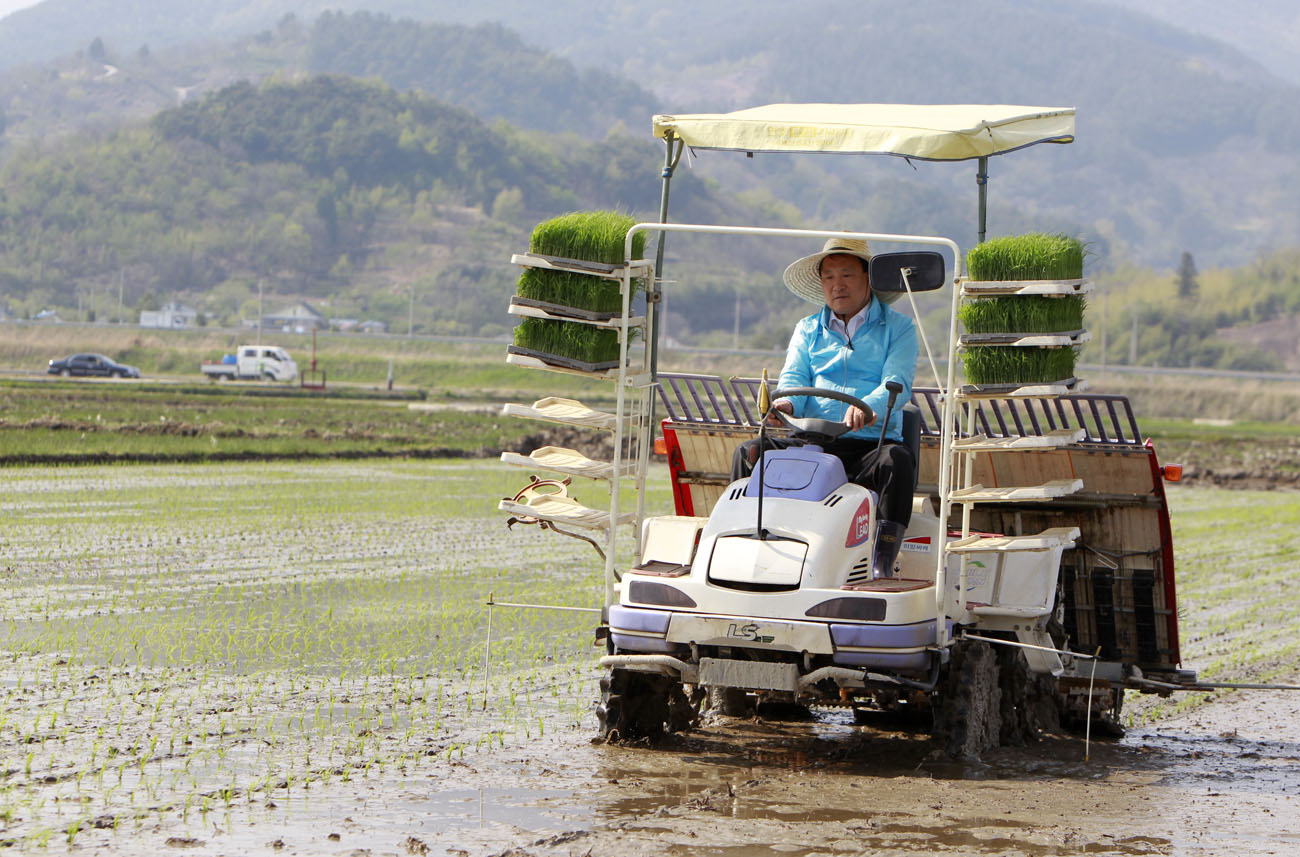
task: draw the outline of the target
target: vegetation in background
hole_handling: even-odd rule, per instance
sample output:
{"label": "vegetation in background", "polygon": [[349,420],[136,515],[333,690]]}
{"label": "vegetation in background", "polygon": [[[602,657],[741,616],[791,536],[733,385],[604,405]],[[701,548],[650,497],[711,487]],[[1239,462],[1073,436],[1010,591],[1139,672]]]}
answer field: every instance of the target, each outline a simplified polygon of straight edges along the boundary
{"label": "vegetation in background", "polygon": [[[1293,326],[1300,313],[1300,248],[1274,251],[1241,268],[1200,270],[1194,276],[1197,296],[1185,299],[1178,294],[1188,288],[1186,270],[1180,273],[1160,272],[1124,265],[1098,280],[1099,292],[1091,298],[1093,340],[1084,352],[1084,360],[1102,362],[1100,348],[1106,347],[1105,363],[1174,367],[1212,367],[1236,370],[1277,371],[1289,366],[1296,371]],[[1269,340],[1262,332],[1271,325],[1281,328]],[[1187,260],[1194,270],[1195,261]]]}
{"label": "vegetation in background", "polygon": [[521,447],[525,437],[540,430],[537,424],[500,417],[497,407],[470,411],[427,404],[412,396],[393,397],[345,388],[319,395],[281,386],[208,384],[191,387],[172,384],[112,384],[78,381],[44,382],[0,381],[0,464],[235,460],[382,457],[482,457]]}
{"label": "vegetation in background", "polygon": [[602,138],[616,122],[642,123],[660,108],[655,97],[631,80],[602,70],[577,68],[570,62],[525,42],[518,34],[494,22],[472,26],[391,18],[385,14],[325,12],[311,25],[305,60],[311,72],[381,79],[394,88],[435,94],[486,118],[502,118],[521,127],[579,134],[585,137]]}
{"label": "vegetation in background", "polygon": [[[0,197],[0,284],[10,313],[24,318],[52,308],[67,320],[118,319],[119,286],[127,320],[174,297],[193,304],[210,323],[232,324],[255,315],[259,281],[271,311],[299,298],[313,299],[330,317],[386,320],[391,329],[444,334],[505,334],[509,323],[500,312],[514,285],[501,248],[522,245],[522,223],[583,205],[654,211],[663,149],[641,130],[652,108],[614,76],[577,69],[497,27],[420,23],[365,13],[299,20],[258,7],[267,30],[234,42],[169,49],[163,37],[139,46],[104,28],[95,60],[81,41],[77,55],[0,74],[1,159],[8,164]],[[1074,103],[1089,120],[1089,146],[1042,146],[1007,159],[1008,174],[996,178],[989,223],[999,230],[1045,228],[1084,233],[1102,261],[1092,276],[1117,304],[1122,281],[1138,276],[1144,301],[1165,273],[1127,269],[1123,254],[1172,267],[1189,245],[1201,261],[1243,256],[1260,243],[1259,228],[1294,236],[1290,211],[1261,214],[1260,194],[1245,194],[1215,147],[1252,127],[1266,150],[1288,139],[1289,101],[1248,77],[1228,81],[1202,71],[1220,64],[1187,59],[1219,50],[1203,43],[1145,42],[1146,33],[1127,30],[1135,46],[1116,61],[1124,80],[1159,80],[1162,93],[1196,93],[1136,106],[1152,89],[1116,86],[1106,78],[1070,78],[1059,103]],[[679,172],[672,191],[676,216],[692,221],[794,225],[898,224],[899,231],[946,234],[969,244],[968,176],[944,164],[892,173],[888,159],[736,158],[718,152]],[[198,114],[205,94],[229,80],[273,81],[278,87],[310,71],[380,74],[486,117],[552,131],[535,134],[498,122],[475,140],[539,178],[550,207],[533,210],[535,185],[515,181],[509,162],[470,179],[440,174],[428,187],[356,160],[371,142],[423,177],[434,155],[411,151],[440,130],[320,98],[320,83],[302,89],[305,111],[234,94],[213,102],[247,115],[215,136],[222,152],[188,138],[164,142],[121,124],[173,105],[180,90]],[[713,44],[674,28],[670,44],[661,39],[667,23],[614,7],[579,29],[534,19],[525,38],[679,92],[669,110],[709,109],[807,97],[846,73],[881,81],[905,67],[910,86],[927,87],[888,51],[853,56],[868,70],[785,68],[791,60],[772,56],[739,85]],[[799,309],[779,286],[778,273],[793,254],[783,241],[756,242],[737,252],[674,235],[667,312],[675,340],[726,347],[782,347]],[[1090,319],[1095,339],[1083,359],[1095,361],[1104,340],[1109,363],[1279,368],[1245,333],[1229,342],[1214,334],[1220,305],[1140,310],[1136,354],[1130,354],[1131,315]],[[1250,295],[1251,307],[1227,325],[1283,318],[1300,288],[1279,282],[1233,292],[1233,303]],[[765,14],[730,24],[739,45],[767,44],[762,33],[806,27],[806,18],[775,3]],[[999,33],[1032,30],[1068,10],[1041,10],[1004,0],[978,14],[1000,21]],[[1075,20],[1078,39],[1113,52],[1115,27]],[[989,85],[942,79],[955,99],[981,100]],[[63,33],[100,12],[121,19],[120,8],[94,3],[52,32]],[[971,46],[936,30],[943,54],[969,61]],[[208,13],[197,9],[158,17],[180,32]],[[519,20],[511,0],[492,0],[474,11]],[[1172,151],[1181,151],[1175,178],[1164,161],[1142,164],[1143,153]],[[399,135],[368,140],[355,123],[361,116]],[[1288,173],[1274,169],[1269,194],[1287,200]],[[303,147],[294,137],[299,127],[323,134],[317,147]],[[1206,288],[1225,272],[1206,266],[1193,280]],[[418,14],[454,14],[452,7],[424,4]],[[362,88],[382,107],[395,92]],[[960,34],[966,10],[942,16]],[[1300,270],[1277,253],[1285,279]],[[995,74],[1020,76],[1022,66],[1004,64]],[[699,21],[715,21],[721,10],[700,8]],[[260,150],[302,160],[258,160]],[[576,104],[591,111],[589,123],[571,114]],[[565,2],[572,20],[585,3]],[[85,139],[67,136],[87,127],[97,129]],[[1080,225],[1090,210],[1104,219]],[[607,138],[584,143],[575,132]],[[830,45],[853,34],[826,34]],[[717,92],[695,85],[716,79]]]}

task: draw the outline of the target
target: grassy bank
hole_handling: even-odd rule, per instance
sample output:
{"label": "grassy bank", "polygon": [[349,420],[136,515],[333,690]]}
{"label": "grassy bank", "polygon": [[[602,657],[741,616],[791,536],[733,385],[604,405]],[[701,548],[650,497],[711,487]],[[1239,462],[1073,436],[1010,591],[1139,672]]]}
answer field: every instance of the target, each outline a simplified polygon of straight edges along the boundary
{"label": "grassy bank", "polygon": [[[570,376],[523,369],[505,364],[505,343],[444,342],[421,338],[320,333],[317,338],[317,363],[330,384],[385,389],[391,361],[395,389],[423,389],[431,399],[458,398],[468,391],[496,396],[529,395],[540,387],[552,394],[580,394],[608,389],[608,385]],[[117,360],[140,367],[145,378],[201,382],[200,364],[255,341],[255,333],[199,328],[184,330],[152,330],[104,325],[48,325],[4,323],[0,327],[0,367],[21,371],[43,373],[49,361],[79,351],[101,352]],[[312,341],[310,334],[263,333],[261,342],[285,347],[304,370],[311,361]]]}
{"label": "grassy bank", "polygon": [[[141,366],[146,376],[142,383],[0,380],[0,463],[223,460],[262,457],[489,455],[543,429],[540,424],[496,417],[500,405],[555,395],[574,397],[599,408],[612,406],[613,385],[563,374],[522,369],[505,364],[505,343],[473,343],[332,334],[319,337],[318,360],[330,380],[326,394],[305,394],[293,387],[252,383],[218,384],[200,379],[198,365],[230,349],[244,335],[210,330],[154,331],[106,326],[47,326],[7,324],[0,339],[0,366],[41,373],[47,359],[80,350],[98,350]],[[1300,484],[1300,384],[1205,378],[1152,378],[1112,375],[1090,380],[1092,391],[1129,395],[1143,435],[1156,439],[1162,459],[1190,465],[1193,474],[1210,474],[1218,484]],[[779,372],[780,354],[704,354],[664,349],[660,364],[665,371],[754,376],[764,368]],[[276,333],[274,341],[289,348],[303,365],[310,357],[310,337]],[[387,372],[392,361],[396,395],[389,399]],[[442,410],[419,410],[419,403]]]}
{"label": "grassy bank", "polygon": [[481,413],[427,403],[416,396],[381,397],[361,391],[321,396],[289,388],[231,384],[187,388],[177,385],[73,381],[0,381],[0,464],[226,460],[249,458],[395,456],[430,457],[495,455],[499,450],[516,448],[521,440],[539,427],[536,423],[500,417],[493,408]]}

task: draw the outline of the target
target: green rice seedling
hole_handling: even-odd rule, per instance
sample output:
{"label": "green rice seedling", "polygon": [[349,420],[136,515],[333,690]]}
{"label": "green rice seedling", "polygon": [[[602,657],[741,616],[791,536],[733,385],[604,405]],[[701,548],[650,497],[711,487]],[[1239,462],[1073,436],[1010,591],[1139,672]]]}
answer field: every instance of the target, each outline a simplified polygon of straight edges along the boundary
{"label": "green rice seedling", "polygon": [[975,281],[1048,280],[1080,279],[1083,274],[1084,243],[1078,239],[1063,234],[1032,233],[1023,235],[1007,236],[992,239],[971,249],[967,254],[966,261],[968,276]]}
{"label": "green rice seedling", "polygon": [[969,383],[977,385],[1043,383],[1063,380],[1073,377],[1076,357],[1075,348],[1032,348],[979,346],[965,349],[962,353],[966,379]]}
{"label": "green rice seedling", "polygon": [[1085,301],[1081,296],[1052,297],[1038,296],[1003,296],[971,300],[961,306],[958,316],[963,328],[969,333],[1043,333],[1082,330]]}
{"label": "green rice seedling", "polygon": [[[537,254],[575,259],[614,265],[624,263],[624,246],[628,230],[637,222],[632,216],[612,211],[589,211],[569,213],[538,224],[533,231],[530,242],[530,251]],[[637,234],[633,239],[632,256],[636,259],[643,257],[645,245],[645,232]]]}
{"label": "green rice seedling", "polygon": [[[542,255],[615,265],[624,263],[624,248],[627,231],[637,221],[628,215],[609,211],[592,211],[571,213],[537,224],[530,239],[530,252]],[[598,312],[616,312],[621,310],[620,284],[613,280],[561,271],[525,268],[516,288],[520,297]],[[635,260],[643,257],[645,246],[645,233],[638,233],[633,239],[632,255]],[[644,287],[641,281],[633,281],[633,290]]]}
{"label": "green rice seedling", "polygon": [[[611,279],[562,271],[527,267],[522,273],[517,283],[517,294],[521,297],[547,303],[604,313],[616,313],[621,311],[622,303],[619,282]],[[643,280],[633,280],[633,296],[643,285]]]}
{"label": "green rice seedling", "polygon": [[618,334],[616,330],[595,328],[581,323],[525,318],[514,331],[514,343],[519,347],[593,364],[617,361],[619,356]]}

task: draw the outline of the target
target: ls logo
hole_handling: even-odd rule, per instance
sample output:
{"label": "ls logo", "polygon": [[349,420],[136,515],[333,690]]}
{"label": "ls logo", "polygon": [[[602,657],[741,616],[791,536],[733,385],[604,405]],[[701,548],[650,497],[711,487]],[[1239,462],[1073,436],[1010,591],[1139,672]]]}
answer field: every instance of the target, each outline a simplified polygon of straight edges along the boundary
{"label": "ls logo", "polygon": [[760,626],[754,623],[739,625],[733,623],[729,627],[727,637],[744,639],[753,642],[766,644],[774,641],[774,636],[759,634]]}

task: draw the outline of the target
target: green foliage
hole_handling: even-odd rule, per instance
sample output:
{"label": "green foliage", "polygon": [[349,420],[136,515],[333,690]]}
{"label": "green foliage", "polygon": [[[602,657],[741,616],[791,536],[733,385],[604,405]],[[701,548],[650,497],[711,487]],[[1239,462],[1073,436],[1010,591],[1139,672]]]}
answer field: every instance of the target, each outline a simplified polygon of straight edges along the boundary
{"label": "green foliage", "polygon": [[[124,305],[134,306],[145,292],[189,302],[219,325],[236,325],[257,311],[246,291],[263,282],[267,310],[297,299],[315,299],[331,317],[380,319],[404,331],[413,289],[415,331],[472,336],[488,323],[499,323],[515,283],[500,259],[526,239],[518,224],[569,208],[653,207],[657,198],[656,163],[663,155],[651,139],[614,136],[593,145],[521,132],[503,125],[491,130],[470,115],[419,95],[401,95],[383,86],[328,77],[256,88],[246,82],[159,115],[148,127],[63,142],[9,161],[0,175],[0,287],[15,314],[56,308],[66,320],[84,320],[91,309],[99,316],[122,283]],[[720,217],[716,191],[695,183],[674,194],[684,217],[704,222]],[[756,255],[748,264],[776,269],[776,263]]]}
{"label": "green foliage", "polygon": [[[590,211],[569,213],[538,224],[533,231],[530,242],[530,251],[539,254],[616,265],[624,263],[624,248],[628,230],[636,223],[636,219],[628,215],[611,211]],[[640,232],[633,238],[632,259],[643,258],[646,233]]]}
{"label": "green foliage", "polygon": [[1003,296],[966,301],[959,309],[959,319],[967,332],[974,333],[1010,333],[1014,332],[1033,333],[1063,332],[1084,329],[1085,299],[1080,296],[1052,297],[1036,296]]}
{"label": "green foliage", "polygon": [[[111,389],[73,381],[64,383],[12,382],[0,383],[0,406],[6,415],[0,464],[172,461],[220,461],[287,458],[353,458],[361,455],[387,457],[476,456],[516,447],[524,436],[535,429],[523,422],[503,421],[491,415],[453,410],[436,411],[374,406],[377,399],[404,401],[420,398],[409,394],[395,397],[357,387],[341,387],[311,394],[290,386],[144,383]],[[371,377],[382,377],[383,366],[371,366]],[[471,371],[461,371],[459,378],[474,377]]]}
{"label": "green foliage", "polygon": [[961,354],[968,383],[978,385],[1046,383],[1064,380],[1073,377],[1076,359],[1075,348],[1031,348],[988,346],[966,348]]}
{"label": "green foliage", "polygon": [[598,70],[577,71],[572,63],[525,43],[517,34],[494,22],[469,26],[393,19],[384,14],[327,12],[316,19],[309,36],[306,61],[310,71],[380,78],[396,89],[436,93],[484,118],[502,118],[520,126],[550,130],[566,129],[588,135],[604,135],[615,122],[642,123],[660,108],[653,96],[629,80]]}
{"label": "green foliage", "polygon": [[969,279],[980,281],[1036,280],[1055,280],[1078,279],[1083,276],[1084,243],[1078,239],[1062,234],[1031,233],[994,238],[969,250],[966,259]]}
{"label": "green foliage", "polygon": [[582,323],[530,318],[524,318],[514,332],[514,343],[520,347],[594,364],[619,360],[619,346],[617,330],[596,328]]}
{"label": "green foliage", "polygon": [[519,187],[534,206],[544,200],[545,192],[534,174],[506,156],[502,140],[471,114],[419,95],[399,93],[382,84],[365,83],[341,77],[318,76],[299,83],[272,83],[260,89],[247,82],[237,83],[202,100],[158,115],[152,124],[167,141],[196,140],[222,152],[232,152],[250,163],[290,163],[300,165],[309,175],[363,187],[398,186],[414,190],[426,188],[438,179],[465,192],[471,204],[490,207],[497,194],[509,187]]}
{"label": "green foliage", "polygon": [[1193,299],[1197,297],[1199,292],[1199,285],[1196,278],[1198,273],[1194,260],[1191,253],[1184,250],[1176,274],[1179,297],[1185,299]]}

